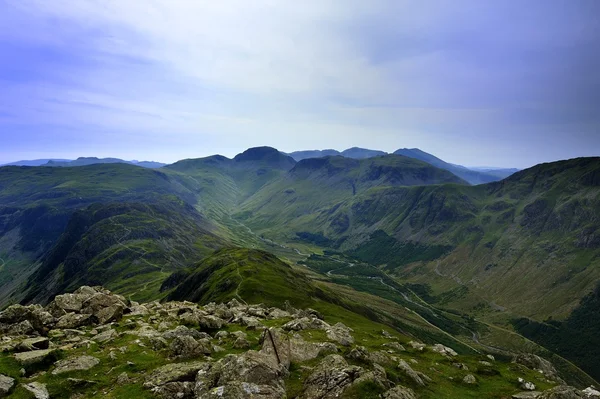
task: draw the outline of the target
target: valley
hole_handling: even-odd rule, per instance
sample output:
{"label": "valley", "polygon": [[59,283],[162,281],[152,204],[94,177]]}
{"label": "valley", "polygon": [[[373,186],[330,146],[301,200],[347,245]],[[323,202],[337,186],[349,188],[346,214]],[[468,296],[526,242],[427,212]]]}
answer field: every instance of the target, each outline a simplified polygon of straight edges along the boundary
{"label": "valley", "polygon": [[[296,160],[269,147],[258,147],[230,159],[219,156],[186,160],[154,170],[126,164],[100,164],[71,167],[0,167],[0,306],[16,303],[49,303],[56,295],[75,290],[82,285],[101,285],[134,301],[186,300],[203,304],[233,299],[279,307],[285,302],[322,311],[333,305],[431,344],[443,344],[465,354],[491,354],[500,358],[521,352],[534,353],[549,359],[569,383],[583,388],[600,379],[595,346],[600,329],[589,317],[597,308],[594,292],[600,279],[600,158],[583,158],[541,165],[519,172],[503,180],[474,186],[450,172],[418,159],[391,154],[358,159],[334,156]],[[574,342],[586,341],[585,351]]]}

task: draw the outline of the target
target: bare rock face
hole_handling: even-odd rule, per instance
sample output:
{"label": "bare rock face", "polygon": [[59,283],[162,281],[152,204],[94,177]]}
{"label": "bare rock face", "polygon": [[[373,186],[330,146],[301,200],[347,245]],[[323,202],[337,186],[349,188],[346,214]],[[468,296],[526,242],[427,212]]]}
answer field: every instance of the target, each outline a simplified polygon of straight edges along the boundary
{"label": "bare rock face", "polygon": [[15,379],[12,378],[4,375],[0,374],[0,398],[8,396],[12,391],[15,385]]}
{"label": "bare rock face", "polygon": [[52,372],[53,376],[54,375],[77,370],[88,370],[100,363],[100,359],[90,356],[81,356],[79,357],[62,360],[56,363],[55,368]]}

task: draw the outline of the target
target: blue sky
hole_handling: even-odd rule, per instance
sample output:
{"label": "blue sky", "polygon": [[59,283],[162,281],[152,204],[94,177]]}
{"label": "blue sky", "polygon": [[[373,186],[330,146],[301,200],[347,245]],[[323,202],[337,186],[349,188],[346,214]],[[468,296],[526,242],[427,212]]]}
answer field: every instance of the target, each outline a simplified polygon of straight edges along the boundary
{"label": "blue sky", "polygon": [[405,147],[418,147],[445,160],[471,166],[481,165],[527,167],[537,163],[580,156],[600,156],[600,2],[595,0],[499,0],[491,1],[317,0],[298,1],[274,0],[126,0],[0,0],[0,163],[23,159],[92,156],[169,161],[218,153],[231,156],[251,146],[270,145],[284,151],[360,146],[390,151]]}

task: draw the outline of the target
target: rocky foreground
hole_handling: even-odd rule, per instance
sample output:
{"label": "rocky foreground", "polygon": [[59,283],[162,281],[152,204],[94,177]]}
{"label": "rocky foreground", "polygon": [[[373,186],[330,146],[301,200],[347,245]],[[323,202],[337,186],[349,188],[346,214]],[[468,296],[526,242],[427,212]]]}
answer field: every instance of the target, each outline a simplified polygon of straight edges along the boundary
{"label": "rocky foreground", "polygon": [[330,325],[315,309],[297,310],[287,304],[284,309],[242,304],[235,299],[227,303],[202,306],[187,302],[176,302],[139,304],[101,288],[84,286],[71,294],[58,295],[47,307],[13,305],[0,313],[0,397],[71,398],[95,397],[226,398],[383,398],[390,399],[495,397],[555,399],[600,398],[600,393],[592,387],[582,390],[566,386],[551,364],[535,355],[523,354],[508,362],[497,362],[492,355],[461,356],[452,349],[440,344],[429,346],[387,330],[379,331],[377,335],[366,335],[339,322]]}

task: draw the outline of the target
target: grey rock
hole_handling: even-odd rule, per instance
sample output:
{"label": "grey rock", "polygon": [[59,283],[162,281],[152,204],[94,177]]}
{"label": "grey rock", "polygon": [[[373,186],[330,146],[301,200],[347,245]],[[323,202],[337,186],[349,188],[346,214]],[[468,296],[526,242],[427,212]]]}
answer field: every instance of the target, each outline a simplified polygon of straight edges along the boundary
{"label": "grey rock", "polygon": [[[287,376],[287,371],[283,365],[276,366],[270,357],[255,351],[249,351],[241,355],[229,355],[220,360],[213,365],[209,365],[204,369],[199,371],[196,381],[195,394],[197,398],[209,398],[213,392],[220,392],[223,396],[226,392],[229,398],[239,397],[234,394],[253,395],[264,393],[268,398],[285,398],[285,388],[282,377]],[[263,397],[261,396],[238,396],[242,397]]]}
{"label": "grey rock", "polygon": [[541,370],[546,377],[562,384],[565,382],[560,378],[558,373],[552,364],[548,360],[544,359],[537,355],[524,353],[516,356],[513,360],[513,362],[523,365],[533,370]]}
{"label": "grey rock", "polygon": [[185,326],[179,325],[175,329],[167,331],[162,334],[162,337],[166,339],[172,339],[178,337],[188,336],[199,339],[206,337],[206,334],[193,329],[191,329]]}
{"label": "grey rock", "polygon": [[46,387],[46,385],[38,382],[33,382],[28,384],[24,384],[23,387],[27,390],[31,392],[36,399],[49,399],[50,397],[49,393]]}
{"label": "grey rock", "polygon": [[43,350],[39,350],[17,353],[14,356],[17,361],[23,366],[30,366],[34,365],[39,364],[54,356],[56,350],[52,349],[47,349]]}
{"label": "grey rock", "polygon": [[400,360],[398,367],[404,374],[419,386],[425,386],[427,381],[430,379],[422,373],[415,371],[405,360]]}
{"label": "grey rock", "polygon": [[342,323],[338,322],[333,326],[330,327],[325,330],[328,338],[339,343],[344,346],[349,346],[354,343],[354,339],[351,334],[351,329]]}
{"label": "grey rock", "polygon": [[15,385],[15,379],[12,378],[4,375],[0,374],[0,398],[8,396],[12,391]]}
{"label": "grey rock", "polygon": [[109,329],[105,331],[98,334],[93,337],[92,338],[93,341],[100,343],[105,343],[110,341],[114,339],[118,336],[117,332],[113,329]]}
{"label": "grey rock", "polygon": [[412,389],[398,385],[393,388],[387,391],[383,395],[383,399],[417,399],[416,395]]}
{"label": "grey rock", "polygon": [[16,346],[15,350],[20,352],[37,350],[48,349],[49,347],[49,339],[44,337],[37,337],[35,338],[29,338],[22,341]]}
{"label": "grey rock", "polygon": [[510,397],[513,399],[534,399],[538,398],[541,394],[541,392],[533,391],[530,391],[526,392],[522,392],[514,394]]}
{"label": "grey rock", "polygon": [[474,375],[470,374],[469,374],[465,376],[462,381],[466,384],[473,385],[477,384],[477,381]]}
{"label": "grey rock", "polygon": [[315,369],[311,375],[305,380],[303,393],[299,397],[305,399],[332,397],[340,397],[349,386],[363,374],[363,369],[356,366],[349,366],[345,359],[338,355],[333,354],[326,357],[323,360]]}
{"label": "grey rock", "polygon": [[63,316],[59,318],[55,326],[56,328],[61,329],[75,329],[84,326],[93,324],[98,322],[97,318],[92,316],[91,314],[84,314],[68,313]]}
{"label": "grey rock", "polygon": [[88,370],[100,363],[99,359],[94,357],[85,355],[79,357],[66,359],[59,361],[55,364],[55,368],[52,372],[53,375],[55,375],[67,372],[79,370]]}
{"label": "grey rock", "polygon": [[543,391],[538,397],[538,399],[576,399],[585,398],[584,394],[580,391],[573,387],[564,385],[555,387],[549,390]]}
{"label": "grey rock", "polygon": [[198,371],[207,365],[207,363],[197,361],[195,362],[180,363],[168,364],[156,369],[146,376],[144,384],[144,388],[151,388],[164,385],[168,383],[175,382],[194,381]]}
{"label": "grey rock", "polygon": [[169,347],[170,354],[173,356],[183,358],[190,358],[205,355],[210,355],[212,352],[212,347],[209,340],[200,340],[198,341],[192,337],[188,336],[180,336],[174,338]]}

